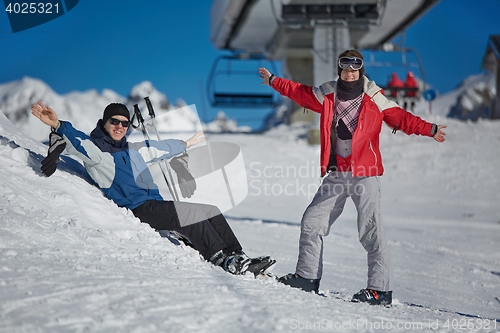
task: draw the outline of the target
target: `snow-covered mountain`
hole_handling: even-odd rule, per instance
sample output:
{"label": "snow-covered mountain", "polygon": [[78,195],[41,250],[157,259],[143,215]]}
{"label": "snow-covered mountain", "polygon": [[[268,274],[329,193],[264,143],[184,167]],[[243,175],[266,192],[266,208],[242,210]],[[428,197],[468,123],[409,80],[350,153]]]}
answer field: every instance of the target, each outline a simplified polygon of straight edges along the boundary
{"label": "snow-covered mountain", "polygon": [[[167,96],[155,88],[150,81],[145,81],[134,86],[126,98],[107,88],[101,92],[91,90],[82,92],[76,91],[61,95],[57,94],[43,81],[29,77],[25,77],[19,80],[0,85],[0,109],[22,132],[39,141],[47,141],[49,129],[38,120],[31,116],[31,105],[41,101],[55,110],[61,120],[70,120],[76,128],[88,133],[94,128],[104,109],[108,104],[116,102],[125,104],[133,112],[133,105],[137,103],[145,119],[149,119],[144,97],[148,96],[152,102],[158,121],[158,127],[164,131],[190,131],[202,127],[209,131],[216,132],[233,131],[248,131],[246,127],[239,128],[235,122],[228,119],[216,118],[213,122],[206,124],[201,124],[195,107],[185,108],[186,104],[182,99],[177,100],[175,104],[171,104]],[[168,112],[174,110],[178,110],[174,115]]]}
{"label": "snow-covered mountain", "polygon": [[[500,121],[464,122],[439,116],[443,110],[436,107],[431,117],[422,109],[422,116],[431,122],[448,125],[446,143],[440,144],[426,137],[407,136],[384,127],[381,136],[381,147],[386,172],[382,178],[382,208],[395,274],[394,304],[390,309],[345,301],[366,284],[366,254],[358,242],[355,206],[349,201],[325,241],[324,272],[320,289],[324,296],[305,293],[268,280],[256,280],[250,276],[233,276],[203,261],[193,249],[175,245],[135,218],[131,212],[118,207],[81,176],[81,166],[65,157],[55,174],[48,178],[41,176],[39,166],[46,153],[46,146],[24,134],[0,112],[0,332],[293,332],[297,331],[318,332],[492,332],[500,330],[500,207],[500,180],[498,176],[500,132]],[[241,147],[248,179],[248,196],[240,205],[228,211],[229,221],[246,252],[252,256],[268,254],[279,260],[273,272],[280,276],[294,271],[297,255],[301,216],[318,186],[319,147],[308,145],[305,140],[306,126],[278,126],[263,134],[210,134],[207,140],[233,142]]]}
{"label": "snow-covered mountain", "polygon": [[90,132],[95,126],[97,121],[102,115],[103,110],[110,103],[115,102],[126,103],[127,99],[110,90],[105,90],[101,93],[95,90],[91,90],[84,92],[74,92],[64,95],[60,95],[53,91],[47,84],[40,80],[25,76],[22,80],[0,85],[0,108],[8,118],[12,121],[25,133],[37,140],[43,141],[48,139],[48,128],[37,119],[31,116],[31,105],[40,101],[51,107],[57,112],[60,119],[67,120],[71,120],[81,131]]}
{"label": "snow-covered mountain", "polygon": [[[496,93],[496,87],[495,80],[496,74],[488,73],[483,73],[477,75],[471,76],[467,78],[454,90],[439,97],[430,104],[434,114],[444,117],[451,117],[463,120],[476,120],[480,118],[490,118],[492,101]],[[429,108],[429,103],[422,101],[416,106],[416,113],[421,114],[425,114]]]}
{"label": "snow-covered mountain", "polygon": [[448,115],[451,117],[463,120],[476,120],[480,118],[491,118],[493,102],[495,100],[496,92],[496,73],[488,73],[470,77],[463,83],[457,97],[454,105],[452,106]]}

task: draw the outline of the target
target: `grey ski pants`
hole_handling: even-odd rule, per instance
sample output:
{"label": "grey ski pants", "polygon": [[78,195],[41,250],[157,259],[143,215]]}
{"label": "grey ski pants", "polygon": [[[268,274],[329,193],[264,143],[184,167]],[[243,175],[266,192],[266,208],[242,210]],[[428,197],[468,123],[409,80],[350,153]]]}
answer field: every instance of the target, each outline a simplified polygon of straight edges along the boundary
{"label": "grey ski pants", "polygon": [[296,269],[296,273],[305,278],[312,279],[317,279],[322,277],[323,245],[323,238],[328,235],[332,225],[342,213],[347,198],[351,197],[356,207],[358,215],[357,224],[360,242],[367,252],[368,274],[367,288],[382,291],[388,291],[392,290],[391,280],[392,270],[390,259],[387,249],[387,243],[380,212],[380,182],[379,177],[366,177],[354,178],[350,172],[331,172],[324,179],[310,204],[304,213],[301,223],[301,233],[299,243],[299,255]]}

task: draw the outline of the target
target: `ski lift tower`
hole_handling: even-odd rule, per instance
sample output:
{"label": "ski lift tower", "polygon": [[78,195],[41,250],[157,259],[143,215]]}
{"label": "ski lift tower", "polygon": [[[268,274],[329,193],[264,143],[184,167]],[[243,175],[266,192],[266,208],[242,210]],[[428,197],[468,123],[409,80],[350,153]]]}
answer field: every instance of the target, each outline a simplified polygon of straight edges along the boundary
{"label": "ski lift tower", "polygon": [[[439,0],[213,0],[211,12],[211,41],[216,48],[233,52],[242,52],[259,55],[267,59],[281,61],[283,76],[308,85],[317,85],[337,78],[336,60],[339,54],[347,49],[355,48],[361,50],[365,47],[385,44],[408,26]],[[319,119],[313,112],[303,113],[301,107],[288,101],[289,110],[286,121],[290,123],[297,121],[306,121],[312,124],[309,136],[309,143],[319,143]]]}

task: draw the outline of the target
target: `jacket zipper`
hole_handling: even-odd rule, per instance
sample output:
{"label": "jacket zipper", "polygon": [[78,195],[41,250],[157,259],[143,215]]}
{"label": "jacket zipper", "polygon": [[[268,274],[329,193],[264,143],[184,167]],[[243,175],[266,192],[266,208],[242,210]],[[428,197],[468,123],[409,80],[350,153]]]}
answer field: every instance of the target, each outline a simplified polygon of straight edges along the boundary
{"label": "jacket zipper", "polygon": [[375,160],[375,165],[379,164],[378,163],[378,159],[376,154],[372,146],[372,143],[370,139],[369,148],[372,152],[374,156]]}

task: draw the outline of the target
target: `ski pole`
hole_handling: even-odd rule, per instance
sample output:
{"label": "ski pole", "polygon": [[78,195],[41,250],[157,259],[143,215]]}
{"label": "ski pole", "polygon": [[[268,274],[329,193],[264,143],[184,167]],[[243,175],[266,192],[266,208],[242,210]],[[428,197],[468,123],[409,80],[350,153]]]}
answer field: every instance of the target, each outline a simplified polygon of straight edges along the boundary
{"label": "ski pole", "polygon": [[[144,98],[149,112],[149,115],[152,120],[153,127],[155,132],[156,132],[158,142],[159,141],[161,141],[159,133],[157,129],[155,117],[155,113],[153,107],[149,98],[149,96],[148,96]],[[167,170],[170,180],[173,183],[171,184],[175,184],[169,167],[165,161],[163,161]],[[173,185],[173,190],[177,199],[179,202],[179,198],[175,185]]]}
{"label": "ski pole", "polygon": [[[137,118],[146,142],[146,146],[148,147],[148,152],[150,152],[149,147],[150,149],[150,136],[144,124],[144,119],[137,104],[135,104],[134,107],[134,114]],[[176,192],[173,191],[171,186],[165,173],[165,171],[160,161],[160,168],[162,172],[165,181],[167,185],[169,191],[172,197],[175,201],[179,201],[178,197]],[[150,154],[149,158],[152,158],[151,154]]]}
{"label": "ski pole", "polygon": [[146,139],[147,134],[145,130],[144,121],[144,120],[140,111],[138,107],[138,104],[135,104],[134,107],[134,115],[137,119],[139,124],[139,126],[134,126],[134,128],[141,126],[141,131]]}

